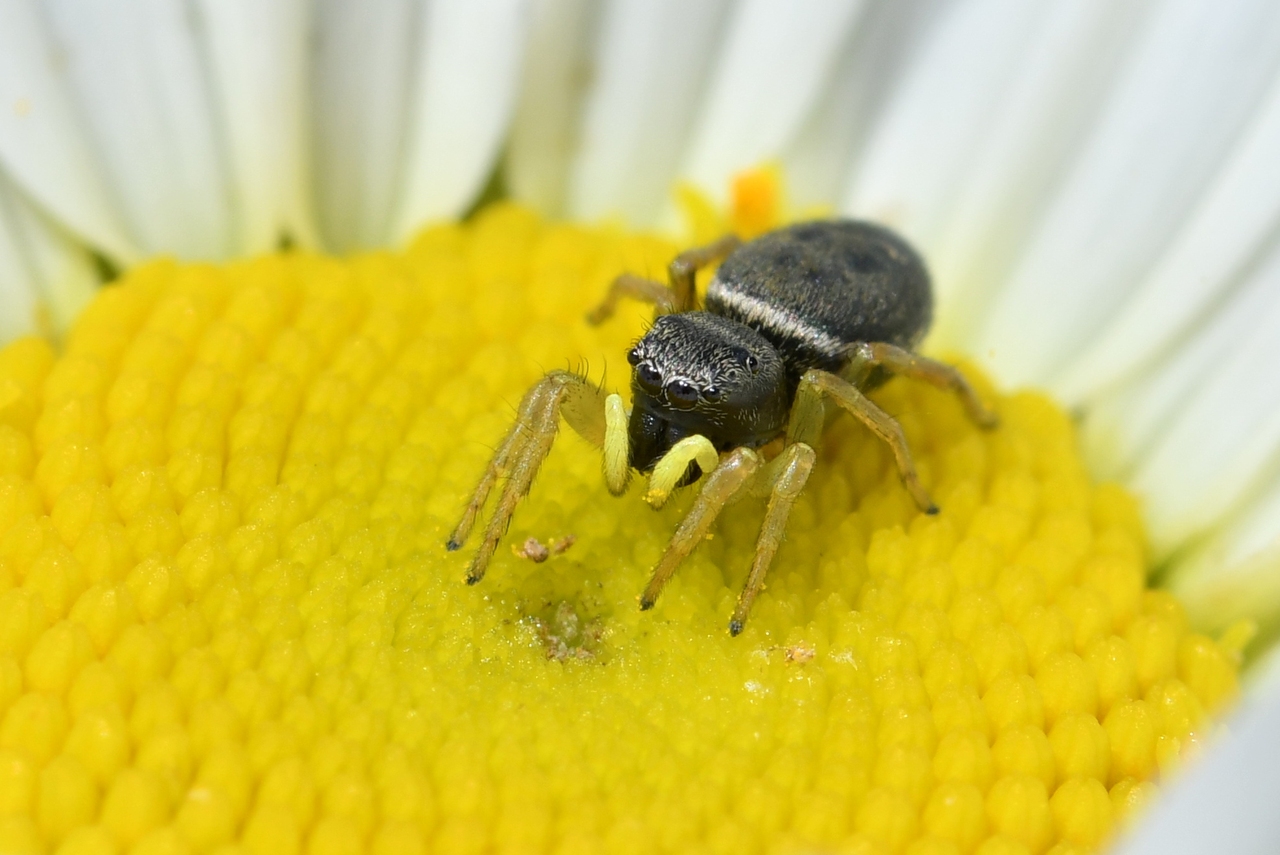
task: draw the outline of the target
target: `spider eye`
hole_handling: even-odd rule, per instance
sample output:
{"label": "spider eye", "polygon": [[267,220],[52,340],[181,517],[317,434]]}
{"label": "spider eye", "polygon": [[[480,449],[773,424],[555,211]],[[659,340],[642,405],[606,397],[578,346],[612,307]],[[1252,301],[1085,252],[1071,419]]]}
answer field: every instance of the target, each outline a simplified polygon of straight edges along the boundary
{"label": "spider eye", "polygon": [[749,372],[754,373],[757,371],[759,363],[757,357],[752,354],[743,347],[735,347],[732,351],[732,359],[741,366],[745,367]]}
{"label": "spider eye", "polygon": [[709,386],[702,391],[702,395],[705,400],[713,402],[719,400],[722,396],[722,390],[716,386]]}
{"label": "spider eye", "polygon": [[668,400],[675,406],[680,407],[692,406],[698,399],[698,390],[691,384],[683,380],[674,380],[666,386]]}
{"label": "spider eye", "polygon": [[662,377],[660,373],[649,364],[645,363],[637,366],[635,373],[636,378],[642,388],[651,393],[656,393],[661,389],[662,383]]}
{"label": "spider eye", "polygon": [[638,365],[640,358],[635,347],[628,350],[626,356],[627,362],[632,366]]}

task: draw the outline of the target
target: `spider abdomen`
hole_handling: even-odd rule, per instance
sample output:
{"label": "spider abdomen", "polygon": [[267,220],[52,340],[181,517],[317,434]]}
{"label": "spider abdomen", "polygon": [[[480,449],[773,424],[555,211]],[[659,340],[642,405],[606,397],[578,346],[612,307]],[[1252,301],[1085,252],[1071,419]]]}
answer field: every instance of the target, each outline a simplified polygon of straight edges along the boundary
{"label": "spider abdomen", "polygon": [[921,258],[904,240],[881,226],[862,221],[809,221],[774,231],[742,245],[722,262],[706,293],[705,307],[708,312],[735,320],[756,330],[777,348],[787,363],[788,373],[797,378],[809,367],[839,372],[847,346],[857,342],[884,342],[912,350],[928,330],[932,313],[930,278]]}

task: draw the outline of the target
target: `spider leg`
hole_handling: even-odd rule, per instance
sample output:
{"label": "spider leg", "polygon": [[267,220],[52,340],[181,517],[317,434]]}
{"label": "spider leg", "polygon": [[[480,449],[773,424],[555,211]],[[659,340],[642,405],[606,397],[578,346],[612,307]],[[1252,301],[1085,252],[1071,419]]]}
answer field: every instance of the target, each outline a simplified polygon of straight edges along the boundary
{"label": "spider leg", "polygon": [[798,442],[789,446],[764,469],[763,479],[770,492],[766,513],[757,541],[753,563],[729,624],[730,633],[735,636],[741,633],[755,599],[764,586],[764,577],[782,540],[791,508],[808,480],[816,458],[813,448],[806,443]]}
{"label": "spider leg", "polygon": [[540,387],[534,386],[522,401],[516,420],[488,463],[464,510],[461,518],[446,543],[447,551],[456,551],[465,543],[499,476],[506,471],[511,458],[522,450],[527,443],[532,429],[534,394]]}
{"label": "spider leg", "polygon": [[604,298],[587,316],[587,322],[593,326],[602,323],[615,313],[619,300],[624,296],[655,304],[658,314],[689,311],[696,308],[696,274],[698,270],[723,258],[742,244],[736,235],[729,234],[708,245],[687,250],[676,256],[668,266],[669,285],[628,273],[621,274],[612,281]]}
{"label": "spider leg", "polygon": [[[598,447],[604,446],[607,438],[617,443],[616,431],[609,431],[607,406],[613,406],[603,390],[580,375],[565,371],[552,371],[530,389],[521,401],[515,422],[488,464],[446,546],[451,551],[458,549],[467,539],[499,476],[505,476],[495,511],[486,528],[479,548],[468,569],[467,580],[470,585],[482,579],[499,542],[506,531],[518,503],[528,492],[532,482],[553,444],[561,416],[578,433]],[[611,479],[609,457],[606,453],[606,475]]]}
{"label": "spider leg", "polygon": [[629,273],[622,273],[612,281],[604,299],[585,316],[588,324],[595,326],[601,324],[615,313],[619,301],[623,296],[654,304],[659,314],[677,311],[675,294],[667,285]]}
{"label": "spider leg", "polygon": [[728,234],[709,244],[687,250],[676,256],[667,267],[671,288],[676,298],[677,311],[688,311],[697,308],[696,287],[696,273],[700,269],[725,258],[742,244],[741,239],[733,234]]}
{"label": "spider leg", "polygon": [[724,507],[749,483],[760,467],[760,456],[750,448],[740,447],[731,452],[708,477],[688,513],[679,525],[640,599],[640,609],[645,610],[652,608],[662,590],[680,564],[703,539],[706,533]]}
{"label": "spider leg", "polygon": [[881,366],[895,373],[921,380],[940,388],[951,390],[958,394],[970,418],[982,428],[991,429],[998,425],[998,416],[982,402],[976,391],[959,370],[952,366],[920,355],[888,343],[857,343],[851,348],[854,359],[869,367]]}
{"label": "spider leg", "polygon": [[[831,373],[812,368],[803,375],[797,394],[797,404],[804,397],[817,396],[828,398],[858,419],[889,446],[893,453],[904,485],[920,509],[928,514],[936,514],[938,510],[921,484],[904,435],[898,422],[870,401],[854,384]],[[806,402],[805,406],[812,409],[812,405]]]}

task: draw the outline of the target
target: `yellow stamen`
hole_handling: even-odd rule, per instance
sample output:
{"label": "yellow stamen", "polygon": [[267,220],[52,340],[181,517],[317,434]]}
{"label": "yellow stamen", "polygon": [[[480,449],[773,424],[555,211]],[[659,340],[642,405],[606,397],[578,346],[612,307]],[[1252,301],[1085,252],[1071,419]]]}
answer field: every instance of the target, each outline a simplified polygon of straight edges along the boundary
{"label": "yellow stamen", "polygon": [[1239,638],[1224,645],[1192,632],[1171,596],[1145,589],[1147,552],[1134,500],[1117,487],[1088,482],[1069,417],[1039,394],[996,395],[1002,427],[978,430],[951,394],[895,379],[874,394],[902,423],[939,516],[919,515],[884,445],[848,418],[833,423],[744,635],[731,639],[724,626],[749,566],[763,507],[750,499],[730,508],[647,613],[635,601],[693,493],[681,490],[656,514],[635,497],[610,498],[595,449],[565,430],[507,537],[576,540],[540,565],[500,549],[480,586],[463,585],[467,555],[444,551],[449,529],[524,391],[544,370],[580,359],[617,366],[644,322],[639,308],[595,329],[580,320],[618,271],[660,272],[678,247],[652,237],[542,222],[525,210],[500,204],[466,224],[431,228],[406,250],[337,260],[296,253],[214,267],[152,261],[101,292],[57,355],[33,339],[0,350],[0,851],[212,851],[238,842],[245,852],[670,851],[1044,852],[1093,848],[1208,731],[1208,718],[1235,694]]}
{"label": "yellow stamen", "polygon": [[745,238],[753,238],[780,226],[783,213],[783,181],[780,167],[775,164],[739,173],[732,182],[731,220],[733,231]]}

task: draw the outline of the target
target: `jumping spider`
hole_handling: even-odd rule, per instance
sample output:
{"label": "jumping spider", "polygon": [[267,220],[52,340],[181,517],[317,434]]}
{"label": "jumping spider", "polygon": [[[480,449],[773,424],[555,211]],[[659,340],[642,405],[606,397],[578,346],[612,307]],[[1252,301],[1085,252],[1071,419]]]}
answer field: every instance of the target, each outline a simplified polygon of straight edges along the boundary
{"label": "jumping spider", "polygon": [[[740,633],[783,535],[789,512],[811,473],[828,401],[856,417],[892,448],[903,483],[921,510],[932,515],[938,510],[920,483],[900,425],[862,394],[896,372],[958,392],[972,420],[987,429],[997,421],[957,369],[911,352],[928,329],[932,312],[930,280],[922,260],[906,242],[882,226],[856,221],[818,221],[792,225],[745,243],[732,236],[678,255],[669,266],[670,286],[629,274],[619,276],[587,321],[597,325],[611,316],[623,295],[655,304],[658,313],[652,326],[626,355],[632,370],[632,407],[578,374],[552,370],[523,396],[515,423],[489,462],[446,547],[456,551],[466,540],[499,475],[506,475],[500,498],[466,577],[470,585],[481,580],[513,513],[552,446],[561,417],[584,438],[603,450],[605,479],[611,494],[624,493],[633,469],[650,474],[646,501],[659,508],[674,489],[705,477],[702,489],[672,538],[640,599],[640,609],[650,609],[682,560],[701,542],[723,507],[744,491],[769,496],[752,566],[728,627],[734,636]],[[695,290],[696,270],[722,259],[700,311]],[[786,437],[780,453],[766,460],[759,449],[779,437]]]}

